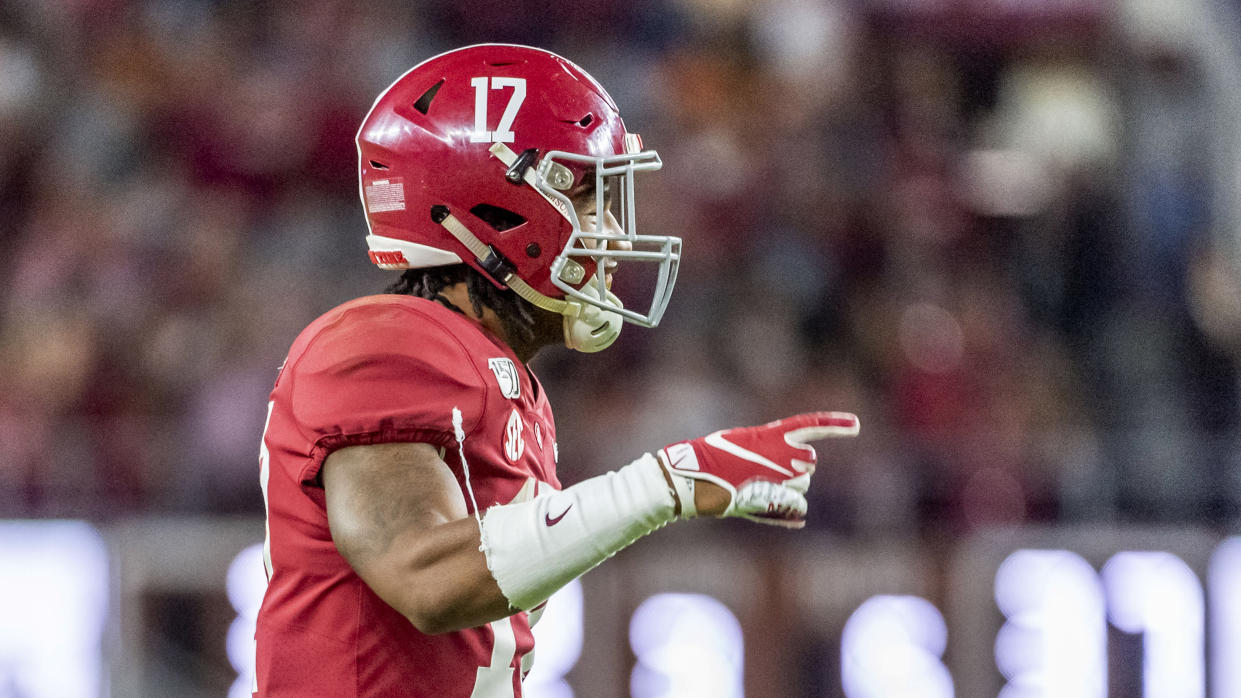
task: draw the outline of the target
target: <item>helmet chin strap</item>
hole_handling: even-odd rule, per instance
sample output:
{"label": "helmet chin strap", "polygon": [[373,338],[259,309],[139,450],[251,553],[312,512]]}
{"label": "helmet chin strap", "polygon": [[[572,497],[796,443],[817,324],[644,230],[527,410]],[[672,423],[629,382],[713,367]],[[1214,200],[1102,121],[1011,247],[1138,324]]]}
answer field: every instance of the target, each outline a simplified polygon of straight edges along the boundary
{"label": "helmet chin strap", "polygon": [[[563,328],[566,347],[584,353],[598,352],[610,346],[618,337],[623,326],[623,319],[618,313],[593,305],[572,300],[555,299],[539,292],[514,273],[510,268],[498,280],[509,287],[518,295],[537,307],[563,316]],[[483,242],[458,219],[445,209],[439,209],[433,216],[438,223],[470,250],[480,262],[498,257],[498,253],[491,247]],[[600,289],[598,279],[592,276],[592,280],[582,287],[582,291],[598,299],[605,298],[619,307],[623,307],[619,298],[606,289]]]}
{"label": "helmet chin strap", "polygon": [[[578,309],[574,315],[565,314],[563,324],[566,347],[584,353],[592,353],[600,351],[611,345],[618,337],[623,327],[623,318],[617,313],[587,303],[570,302],[569,305]],[[582,287],[582,291],[596,298],[606,297],[610,302],[620,306],[621,300],[609,290],[603,289],[601,294],[597,278],[592,276],[591,282]]]}

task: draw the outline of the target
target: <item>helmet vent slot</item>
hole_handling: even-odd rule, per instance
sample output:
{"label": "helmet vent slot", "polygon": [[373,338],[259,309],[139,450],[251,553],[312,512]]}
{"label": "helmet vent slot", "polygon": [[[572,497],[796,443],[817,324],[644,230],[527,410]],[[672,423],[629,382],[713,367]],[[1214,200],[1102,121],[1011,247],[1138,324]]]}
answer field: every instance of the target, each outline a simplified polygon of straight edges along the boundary
{"label": "helmet vent slot", "polygon": [[418,100],[413,105],[415,109],[424,115],[427,114],[432,101],[443,84],[445,80],[441,79],[420,96]]}
{"label": "helmet vent slot", "polygon": [[378,170],[386,170],[390,168],[382,163],[375,160],[370,160],[369,163],[372,167]]}
{"label": "helmet vent slot", "polygon": [[498,232],[503,232],[525,223],[528,219],[512,211],[489,204],[481,203],[470,209],[471,214],[488,224]]}
{"label": "helmet vent slot", "polygon": [[594,118],[593,114],[588,113],[579,120],[577,124],[583,128],[589,126],[589,124],[593,122]]}

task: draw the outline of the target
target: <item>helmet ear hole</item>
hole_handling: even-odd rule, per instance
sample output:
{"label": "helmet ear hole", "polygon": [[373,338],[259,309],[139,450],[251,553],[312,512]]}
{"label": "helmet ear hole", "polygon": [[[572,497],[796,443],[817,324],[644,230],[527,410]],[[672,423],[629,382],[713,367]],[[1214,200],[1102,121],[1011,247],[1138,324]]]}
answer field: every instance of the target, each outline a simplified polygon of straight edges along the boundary
{"label": "helmet ear hole", "polygon": [[526,218],[510,210],[489,204],[481,203],[470,209],[470,213],[492,227],[498,232],[504,232],[528,222]]}

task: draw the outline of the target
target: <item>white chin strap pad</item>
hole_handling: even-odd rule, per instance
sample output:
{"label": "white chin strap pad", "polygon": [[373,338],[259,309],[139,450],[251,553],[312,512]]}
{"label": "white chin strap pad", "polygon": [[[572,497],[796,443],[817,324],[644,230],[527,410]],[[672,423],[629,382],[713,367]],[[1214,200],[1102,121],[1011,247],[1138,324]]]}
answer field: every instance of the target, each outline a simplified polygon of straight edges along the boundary
{"label": "white chin strap pad", "polygon": [[643,536],[667,524],[674,516],[675,502],[662,468],[653,456],[647,454],[619,470],[589,479],[564,490],[521,503],[494,506],[487,511],[481,522],[481,550],[485,554],[488,567],[502,592],[514,609],[528,610],[544,602],[557,590]]}
{"label": "white chin strap pad", "polygon": [[[618,338],[623,326],[623,318],[617,313],[590,304],[571,301],[564,315],[563,323],[566,347],[584,353],[595,353],[608,347]],[[596,298],[600,297],[597,281],[593,280],[588,284],[582,287],[582,291]],[[607,301],[619,307],[623,307],[619,298],[610,291],[605,291]]]}

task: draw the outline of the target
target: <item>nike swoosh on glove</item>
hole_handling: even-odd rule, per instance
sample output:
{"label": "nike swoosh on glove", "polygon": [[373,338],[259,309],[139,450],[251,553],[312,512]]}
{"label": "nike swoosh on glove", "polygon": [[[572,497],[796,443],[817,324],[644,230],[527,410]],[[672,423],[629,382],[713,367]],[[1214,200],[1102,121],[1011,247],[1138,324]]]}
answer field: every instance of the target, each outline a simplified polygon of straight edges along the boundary
{"label": "nike swoosh on glove", "polygon": [[681,503],[681,518],[692,518],[697,515],[694,503],[693,485],[695,480],[707,480],[727,490],[732,497],[722,517],[737,516],[761,523],[797,528],[804,527],[807,508],[805,495],[818,456],[808,442],[830,437],[851,437],[858,434],[860,426],[857,416],[844,412],[816,412],[799,415],[757,426],[722,430],[697,439],[671,444],[657,452],[658,459],[670,475]]}

